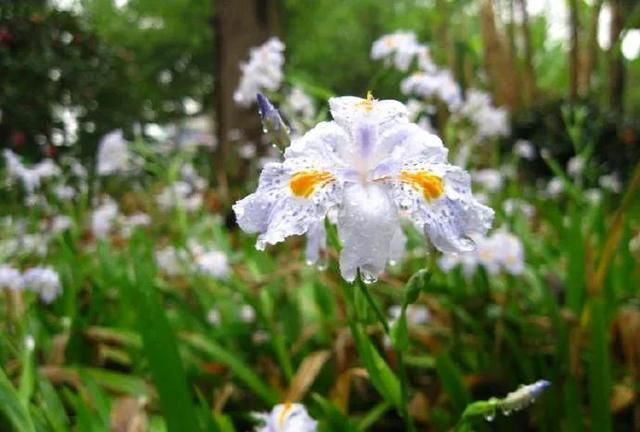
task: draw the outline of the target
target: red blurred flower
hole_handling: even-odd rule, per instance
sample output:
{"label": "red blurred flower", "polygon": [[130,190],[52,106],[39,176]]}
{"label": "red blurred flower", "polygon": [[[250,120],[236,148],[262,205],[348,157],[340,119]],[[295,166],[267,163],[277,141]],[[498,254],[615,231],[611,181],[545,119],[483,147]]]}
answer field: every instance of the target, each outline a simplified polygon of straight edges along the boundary
{"label": "red blurred flower", "polygon": [[8,44],[13,41],[13,36],[11,32],[5,27],[1,27],[0,30],[0,42],[7,44]]}
{"label": "red blurred flower", "polygon": [[26,138],[24,132],[20,131],[13,131],[11,135],[11,140],[15,146],[19,147],[25,144]]}
{"label": "red blurred flower", "polygon": [[51,158],[54,158],[58,153],[58,148],[52,145],[48,145],[45,150],[46,155]]}

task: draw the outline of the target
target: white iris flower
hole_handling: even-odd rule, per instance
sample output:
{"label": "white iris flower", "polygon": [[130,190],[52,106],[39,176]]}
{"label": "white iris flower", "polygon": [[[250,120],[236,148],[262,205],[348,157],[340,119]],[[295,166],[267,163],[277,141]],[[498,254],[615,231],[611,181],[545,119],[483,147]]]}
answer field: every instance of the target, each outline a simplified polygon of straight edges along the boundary
{"label": "white iris flower", "polygon": [[337,227],[343,247],[340,258],[340,271],[345,280],[353,282],[359,269],[364,281],[374,281],[393,257],[395,240],[402,235],[399,220],[400,212],[405,213],[414,223],[423,228],[433,244],[443,252],[459,252],[471,250],[475,247],[469,236],[485,233],[493,220],[493,211],[475,200],[471,193],[469,175],[463,170],[447,163],[447,150],[438,137],[409,122],[406,106],[395,100],[374,100],[370,94],[366,99],[348,96],[329,99],[329,104],[334,121],[322,122],[290,145],[284,153],[284,162],[269,162],[262,171],[257,191],[236,203],[234,208],[240,227],[246,232],[259,233],[256,247],[261,250],[269,244],[277,244],[292,235],[302,235],[322,224],[330,208],[338,208]]}
{"label": "white iris flower", "polygon": [[263,424],[255,429],[256,432],[315,432],[317,429],[317,422],[310,417],[304,405],[297,403],[285,403],[276,405],[270,413],[260,413],[254,414],[257,419],[261,420]]}

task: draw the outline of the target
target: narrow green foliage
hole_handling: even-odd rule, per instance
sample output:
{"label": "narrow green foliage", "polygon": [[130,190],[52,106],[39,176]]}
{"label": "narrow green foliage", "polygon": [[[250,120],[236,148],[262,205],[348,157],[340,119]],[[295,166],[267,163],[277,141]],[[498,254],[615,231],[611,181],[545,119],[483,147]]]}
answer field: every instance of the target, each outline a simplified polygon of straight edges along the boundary
{"label": "narrow green foliage", "polygon": [[138,328],[142,336],[145,354],[160,398],[160,402],[167,422],[167,428],[169,432],[194,432],[199,430],[183,367],[178,352],[176,341],[166,316],[158,298],[158,293],[154,285],[154,274],[152,266],[153,260],[150,255],[149,245],[144,242],[144,237],[136,235],[132,241],[132,261],[134,265],[135,280],[131,282],[130,288],[136,299],[136,309],[138,313]]}
{"label": "narrow green foliage", "polygon": [[17,432],[35,432],[35,428],[26,405],[20,400],[20,396],[11,383],[3,370],[0,367],[0,410],[5,418],[13,425]]}
{"label": "narrow green foliage", "polygon": [[589,387],[590,411],[591,416],[592,430],[602,432],[607,432],[612,431],[612,426],[611,411],[609,407],[609,403],[611,392],[611,384],[608,333],[608,327],[605,312],[605,307],[603,299],[599,297],[595,297],[590,300],[589,305],[591,324],[590,328],[591,338],[591,345],[588,356],[589,361],[588,365]]}

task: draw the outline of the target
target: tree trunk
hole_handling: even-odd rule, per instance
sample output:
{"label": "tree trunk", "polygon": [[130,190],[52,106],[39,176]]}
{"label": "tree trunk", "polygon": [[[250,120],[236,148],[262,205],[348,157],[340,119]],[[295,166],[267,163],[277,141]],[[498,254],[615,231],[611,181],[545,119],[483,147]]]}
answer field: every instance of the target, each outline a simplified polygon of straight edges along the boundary
{"label": "tree trunk", "polygon": [[625,76],[624,63],[621,51],[621,45],[619,40],[624,26],[623,0],[610,0],[611,14],[610,41],[611,43],[609,51],[609,98],[610,110],[622,113],[623,109],[624,84]]}
{"label": "tree trunk", "polygon": [[217,0],[214,5],[215,63],[215,98],[214,102],[218,143],[214,156],[215,177],[222,200],[228,199],[228,183],[241,181],[247,171],[242,169],[237,153],[231,146],[238,143],[229,135],[235,130],[242,131],[242,139],[258,144],[262,135],[260,120],[255,107],[245,108],[238,106],[232,99],[240,77],[239,63],[248,59],[250,48],[261,44],[277,33],[279,26],[277,0]]}
{"label": "tree trunk", "polygon": [[491,0],[482,0],[480,7],[480,15],[484,54],[486,69],[492,84],[495,98],[495,102],[499,105],[506,105],[512,108],[517,107],[517,91],[513,71],[510,69],[508,56],[502,39],[496,26],[493,8]]}
{"label": "tree trunk", "polygon": [[570,87],[569,96],[572,101],[576,100],[578,96],[578,86],[579,54],[580,47],[579,46],[579,17],[578,0],[569,0],[569,13],[570,42],[569,59]]}
{"label": "tree trunk", "polygon": [[523,57],[523,86],[525,106],[530,106],[536,97],[537,89],[535,70],[533,64],[533,47],[531,39],[531,32],[529,24],[529,17],[527,9],[527,4],[526,0],[520,0],[518,1],[522,17],[522,25],[521,29],[523,38],[524,50]]}
{"label": "tree trunk", "polygon": [[579,79],[580,83],[580,94],[588,94],[591,90],[591,84],[593,73],[596,68],[599,50],[598,41],[598,33],[599,17],[604,0],[597,0],[595,4],[591,7],[588,32],[586,43],[587,44],[582,61],[581,71]]}
{"label": "tree trunk", "polygon": [[506,27],[508,40],[507,49],[507,57],[509,64],[509,68],[512,72],[513,76],[514,94],[515,102],[517,106],[521,106],[523,97],[522,93],[514,90],[518,89],[522,89],[522,79],[518,56],[515,31],[516,29],[514,0],[508,0],[507,4],[509,21]]}

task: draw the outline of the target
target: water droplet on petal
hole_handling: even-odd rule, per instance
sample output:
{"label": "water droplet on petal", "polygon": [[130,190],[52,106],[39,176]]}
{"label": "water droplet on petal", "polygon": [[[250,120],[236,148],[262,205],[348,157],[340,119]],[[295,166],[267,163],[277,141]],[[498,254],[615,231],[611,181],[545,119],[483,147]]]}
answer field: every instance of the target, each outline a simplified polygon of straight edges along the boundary
{"label": "water droplet on petal", "polygon": [[364,272],[361,273],[361,278],[364,283],[368,285],[368,284],[372,284],[376,282],[377,282],[377,277],[374,275],[370,273]]}

